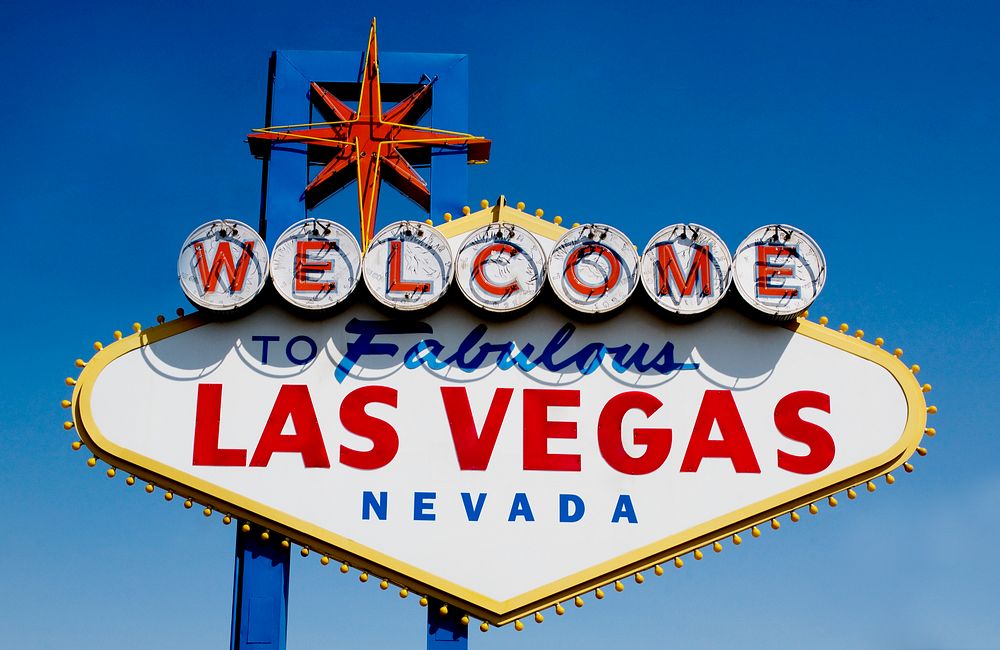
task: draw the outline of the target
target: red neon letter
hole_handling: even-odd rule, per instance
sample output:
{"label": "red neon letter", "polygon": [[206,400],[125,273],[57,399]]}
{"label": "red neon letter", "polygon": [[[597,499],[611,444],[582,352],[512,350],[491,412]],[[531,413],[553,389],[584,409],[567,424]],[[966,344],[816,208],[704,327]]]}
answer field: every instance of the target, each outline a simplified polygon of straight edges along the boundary
{"label": "red neon letter", "polygon": [[482,249],[477,255],[473,263],[473,279],[483,290],[492,295],[499,296],[504,296],[521,289],[517,281],[512,279],[507,285],[498,285],[489,280],[482,269],[491,254],[496,253],[506,253],[512,258],[521,251],[509,244],[495,243]]}
{"label": "red neon letter", "polygon": [[785,298],[793,298],[798,296],[798,288],[777,286],[771,284],[771,278],[779,276],[785,277],[793,275],[793,270],[786,265],[773,265],[771,258],[783,256],[790,257],[794,256],[798,253],[794,247],[757,244],[756,282],[757,296],[763,296]]}
{"label": "red neon letter", "polygon": [[712,295],[711,277],[710,270],[708,248],[703,246],[694,245],[694,256],[686,278],[683,275],[672,244],[663,244],[657,247],[659,268],[658,289],[658,295],[670,295],[670,278],[678,288],[679,296],[687,296],[693,294],[696,278],[700,278],[702,296]]}
{"label": "red neon letter", "polygon": [[314,292],[333,291],[336,287],[335,282],[318,282],[309,279],[309,273],[329,271],[332,267],[332,263],[328,261],[324,262],[310,261],[308,252],[318,250],[328,250],[332,248],[331,243],[326,241],[298,241],[297,246],[294,271],[295,291]]}
{"label": "red neon letter", "polygon": [[214,292],[219,281],[221,272],[224,266],[227,274],[229,288],[233,293],[241,290],[248,270],[255,242],[251,240],[242,243],[241,247],[242,251],[239,261],[234,264],[230,243],[226,241],[220,241],[209,271],[203,242],[194,242],[195,256],[199,273],[205,293]]}
{"label": "red neon letter", "polygon": [[548,408],[553,406],[578,407],[580,403],[580,392],[576,390],[546,389],[525,389],[523,396],[523,470],[581,471],[580,455],[574,454],[556,454],[548,452],[548,440],[554,438],[577,438],[576,422],[554,421],[548,420]]}
{"label": "red neon letter", "polygon": [[[760,473],[760,469],[747,433],[731,392],[727,390],[707,390],[702,401],[685,455],[680,468],[680,472],[696,472],[704,458],[730,458],[736,473]],[[717,421],[722,440],[709,440],[715,422]]]}
{"label": "red neon letter", "polygon": [[402,264],[403,242],[400,240],[391,240],[388,262],[388,291],[395,292],[411,293],[416,292],[425,293],[430,291],[431,287],[430,283],[424,282],[404,281],[401,279],[402,273]]}
{"label": "red neon letter", "polygon": [[830,398],[828,394],[814,391],[799,391],[790,394],[781,399],[775,408],[774,417],[775,424],[780,433],[787,438],[805,444],[810,447],[810,452],[803,457],[777,450],[777,463],[780,468],[797,474],[814,474],[826,469],[832,463],[835,453],[835,443],[830,433],[818,425],[801,419],[799,412],[805,408],[811,408],[830,413]]}
{"label": "red neon letter", "polygon": [[640,391],[630,391],[612,397],[601,412],[598,423],[598,441],[601,454],[610,467],[625,474],[638,475],[651,473],[660,467],[668,456],[672,442],[672,431],[668,428],[635,428],[632,433],[633,443],[647,446],[645,451],[640,457],[633,457],[626,452],[622,440],[622,420],[627,412],[634,409],[641,410],[647,417],[651,416],[662,406],[662,402],[651,394]]}
{"label": "red neon letter", "polygon": [[441,392],[449,424],[460,469],[465,470],[485,470],[489,464],[505,414],[509,405],[513,392],[512,388],[497,388],[495,392],[481,432],[477,432],[466,389],[466,387],[441,387]]}
{"label": "red neon letter", "polygon": [[358,469],[371,470],[383,467],[393,460],[398,450],[399,442],[396,430],[388,422],[365,413],[366,405],[372,403],[385,404],[396,408],[398,393],[396,389],[384,386],[372,385],[356,389],[347,395],[341,403],[340,418],[345,429],[354,434],[372,440],[372,446],[370,450],[362,452],[340,445],[340,463]]}
{"label": "red neon letter", "polygon": [[219,447],[219,432],[220,428],[222,384],[199,384],[196,405],[193,452],[193,465],[212,466],[246,466],[246,449],[223,449]]}
{"label": "red neon letter", "polygon": [[[250,463],[251,467],[266,467],[274,452],[300,453],[305,467],[314,467],[329,468],[330,464],[307,385],[283,385],[280,389],[257,446]],[[282,430],[290,417],[296,433],[289,435],[282,435]]]}
{"label": "red neon letter", "polygon": [[[587,244],[577,247],[567,258],[564,270],[567,281],[573,289],[582,295],[592,296],[597,295],[604,295],[608,290],[616,285],[619,279],[621,271],[620,263],[615,254],[606,246],[598,244]],[[609,266],[609,273],[607,279],[602,283],[595,285],[590,285],[583,282],[579,277],[576,270],[576,266],[583,258],[593,253],[599,255],[606,260]]]}

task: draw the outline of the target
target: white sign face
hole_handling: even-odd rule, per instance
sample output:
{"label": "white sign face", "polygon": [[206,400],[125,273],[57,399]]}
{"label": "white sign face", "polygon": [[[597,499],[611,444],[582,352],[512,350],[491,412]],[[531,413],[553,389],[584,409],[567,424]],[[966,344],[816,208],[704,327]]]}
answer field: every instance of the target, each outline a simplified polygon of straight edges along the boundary
{"label": "white sign face", "polygon": [[332,307],[346,299],[358,284],[360,278],[362,253],[358,243],[350,231],[335,222],[321,219],[306,219],[290,226],[276,241],[270,260],[272,282],[280,295],[291,304],[307,310],[319,310]]}
{"label": "white sign face", "polygon": [[377,233],[370,244],[363,261],[363,274],[366,285],[376,300],[389,307],[404,311],[417,310],[431,305],[443,296],[451,283],[454,270],[452,252],[446,239],[433,226],[408,220],[391,224]]}
{"label": "white sign face", "polygon": [[482,227],[472,232],[459,247],[456,255],[457,281],[460,291],[474,304],[491,312],[509,312],[528,305],[541,291],[544,284],[546,256],[539,242],[530,232],[514,224],[497,222]]}
{"label": "white sign face", "polygon": [[217,220],[199,226],[185,240],[178,258],[178,278],[183,291],[190,301],[198,307],[218,311],[231,310],[247,304],[263,290],[268,274],[268,252],[265,243],[253,228],[239,221],[231,220]]}
{"label": "white sign face", "polygon": [[619,315],[626,327],[574,322],[550,306],[536,305],[528,319],[486,324],[460,305],[449,305],[421,320],[399,320],[365,305],[319,322],[298,319],[276,306],[266,306],[235,322],[212,323],[190,316],[108,345],[87,364],[77,383],[72,406],[81,436],[99,456],[144,478],[206,503],[218,512],[247,517],[274,531],[421,593],[438,595],[480,618],[499,624],[702,546],[885,472],[913,453],[923,431],[927,411],[916,379],[897,358],[872,345],[804,320],[791,329],[759,323],[727,308],[718,309],[695,327],[671,324],[635,304]]}
{"label": "white sign face", "polygon": [[639,280],[638,275],[639,256],[630,240],[619,230],[603,224],[585,224],[567,231],[558,241],[550,254],[547,271],[549,281],[557,297],[563,302],[574,309],[585,313],[605,313],[621,306],[633,292]]}
{"label": "white sign face", "polygon": [[761,227],[750,234],[738,247],[733,257],[733,281],[739,293],[749,305],[761,313],[780,319],[792,318],[806,310],[818,296],[826,282],[826,260],[821,250],[814,240],[802,231],[791,226],[776,224]]}
{"label": "white sign face", "polygon": [[714,307],[725,295],[730,283],[731,257],[725,244],[715,232],[697,224],[675,224],[659,231],[648,243],[641,259],[641,277],[644,288],[657,305],[672,313],[683,315],[700,314]]}

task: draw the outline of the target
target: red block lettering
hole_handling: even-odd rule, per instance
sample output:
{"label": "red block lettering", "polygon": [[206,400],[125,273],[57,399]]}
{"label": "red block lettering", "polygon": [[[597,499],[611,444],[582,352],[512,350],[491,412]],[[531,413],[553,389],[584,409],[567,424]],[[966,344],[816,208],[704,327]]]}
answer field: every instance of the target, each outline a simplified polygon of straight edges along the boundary
{"label": "red block lettering", "polygon": [[813,408],[830,414],[830,395],[814,391],[797,391],[786,396],[779,401],[774,411],[774,421],[777,428],[784,437],[808,445],[811,451],[805,456],[793,455],[780,450],[777,451],[777,463],[780,468],[797,474],[815,474],[828,468],[835,457],[835,444],[830,432],[815,424],[804,420],[799,416],[802,409]]}
{"label": "red block lettering", "polygon": [[668,428],[635,428],[632,433],[633,442],[646,446],[644,453],[638,457],[633,457],[626,452],[622,441],[622,420],[627,412],[634,409],[641,410],[647,417],[651,416],[662,406],[662,402],[651,394],[640,391],[629,391],[612,397],[607,403],[599,416],[598,427],[598,441],[601,454],[610,467],[625,474],[636,475],[648,474],[659,468],[665,461],[670,451],[672,442],[672,431]]}
{"label": "red block lettering", "polygon": [[197,394],[192,464],[198,466],[246,466],[246,449],[224,449],[219,447],[219,435],[220,431],[222,384],[199,384]]}
{"label": "red block lettering", "polygon": [[358,469],[371,470],[383,467],[393,460],[398,450],[399,442],[397,431],[387,422],[366,413],[365,408],[368,404],[375,403],[385,404],[394,408],[397,406],[398,393],[396,389],[383,386],[373,385],[359,388],[348,394],[341,403],[340,418],[345,429],[354,434],[372,440],[372,448],[367,451],[359,451],[340,445],[340,463]]}
{"label": "red block lettering", "polygon": [[203,242],[194,242],[195,257],[200,278],[205,292],[210,294],[216,290],[223,267],[226,270],[229,290],[233,292],[238,292],[242,289],[252,256],[255,241],[251,240],[242,243],[241,248],[242,252],[238,262],[234,263],[231,247],[228,241],[219,242],[210,270],[208,265]]}
{"label": "red block lettering", "polygon": [[468,397],[466,387],[440,387],[446,413],[451,431],[459,467],[463,470],[484,470],[488,467],[502,423],[513,394],[513,388],[497,388],[495,392],[481,432],[477,432]]}
{"label": "red block lettering", "polygon": [[[730,458],[736,473],[760,473],[760,468],[731,391],[725,390],[707,390],[702,401],[685,455],[680,468],[680,472],[696,472],[704,458]],[[718,423],[722,440],[709,440],[714,423]]]}
{"label": "red block lettering", "polygon": [[504,296],[521,288],[517,281],[513,280],[505,285],[498,285],[489,280],[482,269],[491,254],[496,253],[504,253],[512,257],[518,254],[520,250],[509,244],[495,243],[482,249],[477,255],[473,263],[473,279],[483,290],[492,295],[499,296]]}
{"label": "red block lettering", "polygon": [[784,287],[771,284],[771,279],[775,277],[785,277],[793,275],[793,269],[786,265],[774,265],[771,258],[783,256],[790,257],[797,255],[796,249],[792,247],[757,244],[756,283],[757,295],[766,297],[791,298],[797,297],[799,292],[797,287]]}
{"label": "red block lettering", "polygon": [[[621,266],[619,261],[612,251],[603,245],[582,245],[577,248],[567,257],[565,265],[564,272],[567,281],[574,290],[583,295],[590,296],[601,296],[617,284],[621,273]],[[582,281],[577,273],[576,266],[584,258],[591,254],[596,254],[604,258],[609,266],[608,276],[602,284],[590,285]]]}
{"label": "red block lettering", "polygon": [[658,286],[658,295],[670,295],[670,279],[678,288],[678,296],[687,296],[693,293],[696,281],[700,278],[701,294],[706,297],[712,294],[709,250],[703,246],[693,246],[695,252],[688,274],[684,277],[672,244],[659,245],[657,250],[659,271]]}
{"label": "red block lettering", "polygon": [[424,282],[406,281],[402,280],[402,266],[403,242],[399,240],[391,240],[388,262],[388,284],[387,288],[390,292],[413,293],[417,292],[422,293],[430,292],[431,288],[430,283]]}
{"label": "red block lettering", "polygon": [[[279,391],[250,463],[252,467],[267,467],[273,453],[280,452],[301,454],[305,467],[329,468],[330,464],[307,385],[283,385]],[[289,417],[296,433],[285,436],[281,433]]]}
{"label": "red block lettering", "polygon": [[548,452],[548,440],[554,438],[563,439],[576,438],[577,432],[576,422],[552,421],[548,420],[548,408],[553,406],[576,407],[580,406],[580,392],[576,390],[546,389],[525,389],[523,393],[523,466],[524,470],[580,471],[581,467],[580,455],[574,454],[556,454]]}
{"label": "red block lettering", "polygon": [[326,241],[297,241],[294,273],[295,291],[310,292],[334,291],[336,287],[335,282],[320,282],[309,279],[309,273],[321,273],[332,269],[332,262],[320,262],[308,259],[310,251],[325,250],[331,249],[331,243]]}

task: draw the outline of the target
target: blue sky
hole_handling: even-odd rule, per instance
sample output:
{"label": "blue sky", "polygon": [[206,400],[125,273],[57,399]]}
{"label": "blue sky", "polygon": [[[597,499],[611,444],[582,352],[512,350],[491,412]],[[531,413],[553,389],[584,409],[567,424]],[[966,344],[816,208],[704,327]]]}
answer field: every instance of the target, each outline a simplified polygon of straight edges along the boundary
{"label": "blue sky", "polygon": [[[758,225],[773,221],[797,224],[821,243],[829,264],[829,281],[813,311],[883,338],[920,366],[939,410],[929,455],[893,486],[685,567],[545,624],[473,634],[472,647],[721,647],[988,647],[1000,636],[996,604],[1000,440],[995,417],[1000,319],[994,251],[999,239],[1000,130],[999,4],[985,2],[539,3],[189,3],[31,3],[0,7],[0,51],[6,64],[0,115],[7,132],[0,145],[0,208],[10,268],[2,327],[7,373],[0,399],[3,533],[0,537],[0,639],[10,648],[118,647],[217,648],[228,644],[234,531],[85,467],[85,453],[71,453],[59,405],[73,361],[116,330],[186,305],[174,275],[177,249],[191,228],[215,216],[256,219],[261,165],[248,154],[243,136],[263,121],[266,60],[271,49],[363,49],[371,13],[377,13],[382,51],[465,52],[471,55],[470,128],[494,140],[492,161],[471,171],[469,203],[502,193],[570,220],[615,223],[640,244],[664,224],[684,221],[703,222],[733,246]],[[420,647],[425,612],[417,605],[295,556],[292,569],[289,647]]]}

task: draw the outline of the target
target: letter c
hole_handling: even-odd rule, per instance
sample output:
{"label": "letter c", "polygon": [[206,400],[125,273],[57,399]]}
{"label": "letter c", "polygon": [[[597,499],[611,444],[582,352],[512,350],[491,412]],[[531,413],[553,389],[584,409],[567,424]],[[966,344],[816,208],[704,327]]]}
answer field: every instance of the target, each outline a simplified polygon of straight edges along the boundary
{"label": "letter c", "polygon": [[497,285],[486,277],[483,268],[488,261],[491,254],[496,253],[506,253],[512,258],[521,252],[518,248],[508,243],[495,243],[483,248],[474,259],[472,276],[474,281],[486,292],[495,296],[504,296],[521,289],[520,285],[515,279],[505,285]]}

